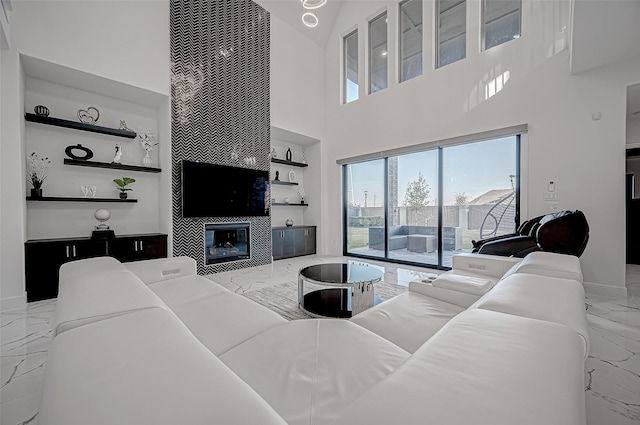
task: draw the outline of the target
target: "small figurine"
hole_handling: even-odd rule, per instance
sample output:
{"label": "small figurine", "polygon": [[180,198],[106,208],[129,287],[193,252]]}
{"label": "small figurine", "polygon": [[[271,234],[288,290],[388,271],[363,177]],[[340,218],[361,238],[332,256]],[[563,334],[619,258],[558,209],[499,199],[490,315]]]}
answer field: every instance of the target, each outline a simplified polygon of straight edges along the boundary
{"label": "small figurine", "polygon": [[274,147],[271,152],[271,158],[273,159],[277,159],[277,153],[275,147]]}
{"label": "small figurine", "polygon": [[119,130],[134,131],[129,128],[128,127],[125,120],[120,120]]}
{"label": "small figurine", "polygon": [[273,180],[278,181],[279,181],[279,171],[276,170],[275,175],[275,179]]}
{"label": "small figurine", "polygon": [[121,163],[122,155],[123,153],[121,144],[116,144],[115,147],[115,152],[114,157],[112,161],[112,163],[120,164]]}

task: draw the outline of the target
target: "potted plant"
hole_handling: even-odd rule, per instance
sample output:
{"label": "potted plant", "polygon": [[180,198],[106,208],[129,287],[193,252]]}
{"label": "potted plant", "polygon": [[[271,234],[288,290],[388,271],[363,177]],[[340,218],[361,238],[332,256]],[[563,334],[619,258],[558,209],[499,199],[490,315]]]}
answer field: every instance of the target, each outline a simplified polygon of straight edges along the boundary
{"label": "potted plant", "polygon": [[128,185],[135,182],[136,180],[132,178],[123,176],[122,179],[114,179],[114,181],[117,185],[118,186],[118,190],[120,190],[120,199],[127,199],[127,195],[126,191],[128,191],[132,190],[132,189],[125,187]]}
{"label": "potted plant", "polygon": [[27,157],[29,168],[28,178],[33,187],[31,190],[31,197],[36,198],[42,197],[42,185],[47,176],[46,173],[48,166],[51,162],[48,157],[41,158],[34,152]]}

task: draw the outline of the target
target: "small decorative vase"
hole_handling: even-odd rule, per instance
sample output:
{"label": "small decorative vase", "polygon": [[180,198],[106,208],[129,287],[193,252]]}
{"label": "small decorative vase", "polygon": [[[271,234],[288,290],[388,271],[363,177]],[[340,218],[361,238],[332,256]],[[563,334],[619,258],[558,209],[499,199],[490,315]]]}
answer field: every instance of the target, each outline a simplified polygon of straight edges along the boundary
{"label": "small decorative vase", "polygon": [[288,161],[292,161],[292,154],[291,149],[287,149],[286,154],[286,160]]}
{"label": "small decorative vase", "polygon": [[300,203],[300,204],[304,204],[304,198],[301,198]]}
{"label": "small decorative vase", "polygon": [[153,163],[148,151],[146,151],[146,153],[142,161],[142,165],[146,167],[152,167]]}
{"label": "small decorative vase", "polygon": [[127,199],[128,195],[126,192],[120,192],[119,196],[121,200],[122,199]]}
{"label": "small decorative vase", "polygon": [[293,226],[293,220],[289,218],[290,219],[287,219],[285,223],[287,227],[289,227]]}
{"label": "small decorative vase", "polygon": [[34,198],[42,198],[43,191],[42,188],[34,189],[32,187],[31,192],[31,197]]}
{"label": "small decorative vase", "polygon": [[48,117],[49,115],[49,110],[46,106],[40,105],[38,105],[34,107],[34,111],[36,114],[36,115]]}
{"label": "small decorative vase", "polygon": [[273,159],[277,159],[277,153],[275,147],[274,147],[271,152],[271,158]]}

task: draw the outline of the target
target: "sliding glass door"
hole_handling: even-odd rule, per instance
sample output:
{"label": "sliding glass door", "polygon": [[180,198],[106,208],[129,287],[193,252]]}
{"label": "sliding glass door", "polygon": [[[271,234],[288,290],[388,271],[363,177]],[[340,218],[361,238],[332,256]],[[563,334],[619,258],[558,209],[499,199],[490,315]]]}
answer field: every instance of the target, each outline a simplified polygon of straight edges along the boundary
{"label": "sliding glass door", "polygon": [[385,191],[385,160],[381,159],[359,163],[346,165],[343,172],[345,209],[345,249],[347,253],[375,257],[385,257],[384,199]]}
{"label": "sliding glass door", "polygon": [[442,249],[443,255],[442,266],[451,268],[451,257],[458,252],[469,252],[473,248],[472,241],[514,232],[516,227],[517,197],[517,157],[518,145],[517,136],[442,148],[443,162],[443,197],[445,206],[443,210],[443,244]]}
{"label": "sliding glass door", "polygon": [[438,174],[438,164],[439,160],[438,149],[388,158],[388,210],[387,242],[389,259],[425,264],[438,264],[437,240],[439,223],[438,212],[439,207],[438,196],[439,179]]}
{"label": "sliding glass door", "polygon": [[446,268],[450,267],[453,254],[472,251],[472,241],[513,232],[517,226],[518,212],[519,135],[503,138],[451,146],[439,146],[428,150],[345,165],[343,170],[344,190],[344,255],[385,259],[396,262]]}

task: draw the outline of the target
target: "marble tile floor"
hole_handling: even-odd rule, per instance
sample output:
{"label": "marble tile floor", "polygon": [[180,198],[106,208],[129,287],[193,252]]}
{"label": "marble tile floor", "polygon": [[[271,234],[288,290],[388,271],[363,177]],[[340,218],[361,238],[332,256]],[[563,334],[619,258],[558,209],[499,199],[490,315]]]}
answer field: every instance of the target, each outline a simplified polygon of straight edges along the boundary
{"label": "marble tile floor", "polygon": [[[640,425],[640,297],[629,296],[625,299],[614,299],[589,295],[591,306],[587,312],[591,341],[591,351],[585,365],[587,420],[588,425]],[[0,312],[0,357],[1,361],[0,402],[0,425],[34,425],[38,423],[38,412],[48,345],[50,341],[56,300],[49,300],[29,304],[20,309]],[[296,283],[299,268],[320,262],[350,261],[365,262],[341,257],[309,256],[277,261],[270,265],[217,274],[208,277],[235,292],[241,294],[287,282]],[[396,265],[366,260],[366,262],[383,269],[385,282],[406,286],[412,280],[438,271],[415,267]]]}

